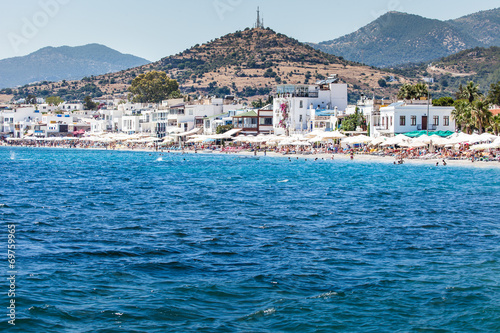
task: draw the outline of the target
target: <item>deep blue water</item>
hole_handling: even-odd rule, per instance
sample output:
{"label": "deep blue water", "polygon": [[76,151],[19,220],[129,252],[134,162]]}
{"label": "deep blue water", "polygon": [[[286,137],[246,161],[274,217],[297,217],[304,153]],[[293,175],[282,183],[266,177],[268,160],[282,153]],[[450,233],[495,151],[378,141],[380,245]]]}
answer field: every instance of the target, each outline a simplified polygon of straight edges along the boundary
{"label": "deep blue water", "polygon": [[20,332],[500,332],[500,170],[331,161],[289,161],[283,158],[242,159],[234,156],[190,155],[166,154],[158,161],[159,153],[0,148],[0,201],[2,253],[0,265],[4,282],[8,266],[6,255],[8,224],[15,224],[17,245],[16,326],[7,325],[8,283],[3,283],[2,304],[5,313],[0,330]]}

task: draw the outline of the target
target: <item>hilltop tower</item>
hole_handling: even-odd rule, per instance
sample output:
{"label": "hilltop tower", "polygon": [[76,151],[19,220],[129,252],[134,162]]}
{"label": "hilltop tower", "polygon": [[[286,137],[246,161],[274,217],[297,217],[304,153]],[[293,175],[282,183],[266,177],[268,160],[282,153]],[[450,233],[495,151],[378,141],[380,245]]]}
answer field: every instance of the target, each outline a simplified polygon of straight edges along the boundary
{"label": "hilltop tower", "polygon": [[258,6],[257,11],[257,18],[256,22],[254,26],[254,28],[257,28],[264,29],[264,23],[263,19],[260,18],[260,9]]}

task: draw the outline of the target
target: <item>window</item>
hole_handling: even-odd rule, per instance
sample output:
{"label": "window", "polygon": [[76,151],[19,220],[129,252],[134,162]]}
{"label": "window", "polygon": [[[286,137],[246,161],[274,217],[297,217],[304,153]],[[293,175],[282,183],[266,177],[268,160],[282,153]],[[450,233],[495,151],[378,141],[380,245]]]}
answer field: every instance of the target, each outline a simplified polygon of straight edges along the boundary
{"label": "window", "polygon": [[433,116],[433,122],[435,123],[432,123],[436,126],[440,125],[439,124],[439,116]]}
{"label": "window", "polygon": [[390,126],[394,125],[393,124],[393,118],[391,115],[390,120]]}
{"label": "window", "polygon": [[299,118],[299,122],[302,122],[303,120],[303,115],[300,115]]}
{"label": "window", "polygon": [[448,126],[450,125],[449,120],[449,116],[444,116],[444,122],[443,120],[444,125],[443,123],[444,126]]}
{"label": "window", "polygon": [[406,116],[400,116],[400,126],[406,126]]}
{"label": "window", "polygon": [[416,126],[417,124],[417,117],[415,116],[411,116],[411,126]]}
{"label": "window", "polygon": [[268,117],[269,118],[260,118],[260,125],[273,125],[273,119]]}
{"label": "window", "polygon": [[382,126],[385,126],[385,117],[382,117]]}
{"label": "window", "polygon": [[299,104],[299,108],[303,108],[303,101],[301,100]]}

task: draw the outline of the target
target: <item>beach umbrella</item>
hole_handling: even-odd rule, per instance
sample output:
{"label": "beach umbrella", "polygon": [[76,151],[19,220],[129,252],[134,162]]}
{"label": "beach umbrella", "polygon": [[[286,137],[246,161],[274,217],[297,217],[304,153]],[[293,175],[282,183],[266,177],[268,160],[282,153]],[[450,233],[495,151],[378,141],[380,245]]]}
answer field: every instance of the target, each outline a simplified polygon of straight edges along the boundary
{"label": "beach umbrella", "polygon": [[315,137],[320,136],[320,137],[325,133],[327,133],[323,130],[321,130],[317,129],[305,135],[305,137],[310,139]]}
{"label": "beach umbrella", "polygon": [[343,142],[347,144],[356,144],[367,143],[372,141],[372,138],[369,137],[365,135],[359,135],[355,136],[349,137],[342,139],[342,143]]}
{"label": "beach umbrella", "polygon": [[386,140],[387,142],[387,137],[380,136],[371,140],[370,145],[376,146],[381,144],[385,142]]}
{"label": "beach umbrella", "polygon": [[389,138],[381,145],[384,146],[392,146],[399,145],[404,142],[408,142],[409,140],[409,138],[402,134],[398,134],[397,136]]}
{"label": "beach umbrella", "polygon": [[480,135],[479,136],[485,140],[482,142],[492,142],[498,138],[499,138],[499,137],[489,133],[483,133]]}
{"label": "beach umbrella", "polygon": [[432,144],[436,146],[445,146],[449,144],[449,140],[445,138],[437,136],[432,136]]}
{"label": "beach umbrella", "polygon": [[346,137],[345,135],[338,131],[334,131],[332,132],[325,132],[321,134],[322,140],[320,141],[324,141],[337,139],[341,139]]}
{"label": "beach umbrella", "polygon": [[[420,142],[415,140],[415,141],[408,144],[407,147],[414,148],[420,148],[425,147],[429,144],[423,143],[425,142]],[[403,142],[402,144],[404,144]]]}
{"label": "beach umbrella", "polygon": [[471,139],[471,135],[464,133],[460,132],[462,133],[455,133],[449,137],[448,138],[449,142],[448,143],[452,145],[457,144],[466,143]]}
{"label": "beach umbrella", "polygon": [[434,141],[434,136],[432,137],[425,134],[421,135],[413,140],[419,143],[423,143],[427,145],[433,143]]}
{"label": "beach umbrella", "polygon": [[300,146],[311,146],[311,143],[310,143],[306,141],[297,141],[299,140],[291,142],[291,145]]}

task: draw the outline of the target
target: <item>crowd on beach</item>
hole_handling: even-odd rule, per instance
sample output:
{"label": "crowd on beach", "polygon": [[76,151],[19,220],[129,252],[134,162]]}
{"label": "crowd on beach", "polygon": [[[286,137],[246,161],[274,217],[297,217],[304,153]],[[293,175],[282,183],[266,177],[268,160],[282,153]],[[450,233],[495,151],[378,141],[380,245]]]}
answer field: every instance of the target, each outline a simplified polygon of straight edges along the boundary
{"label": "crowd on beach", "polygon": [[150,142],[146,143],[122,141],[104,142],[89,141],[84,138],[69,138],[57,140],[1,140],[0,145],[31,147],[62,148],[96,149],[109,150],[133,150],[197,152],[195,153],[216,152],[225,154],[238,153],[249,153],[255,155],[264,155],[270,152],[283,155],[310,155],[327,154],[333,156],[337,154],[346,155],[352,159],[357,155],[370,155],[394,158],[397,163],[401,163],[405,160],[419,159],[424,160],[468,160],[472,162],[479,161],[500,161],[500,148],[479,151],[471,149],[469,145],[465,144],[454,148],[436,147],[431,150],[429,146],[420,148],[409,148],[393,146],[387,147],[364,145],[342,145],[337,143],[317,144],[309,146],[279,145],[270,145],[251,143],[235,143],[227,142],[223,145],[214,143],[186,144]]}

